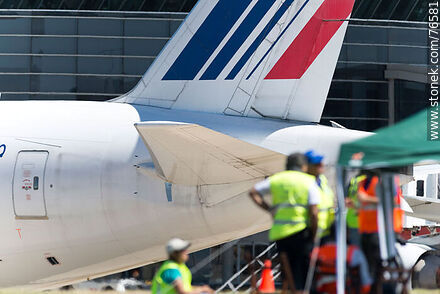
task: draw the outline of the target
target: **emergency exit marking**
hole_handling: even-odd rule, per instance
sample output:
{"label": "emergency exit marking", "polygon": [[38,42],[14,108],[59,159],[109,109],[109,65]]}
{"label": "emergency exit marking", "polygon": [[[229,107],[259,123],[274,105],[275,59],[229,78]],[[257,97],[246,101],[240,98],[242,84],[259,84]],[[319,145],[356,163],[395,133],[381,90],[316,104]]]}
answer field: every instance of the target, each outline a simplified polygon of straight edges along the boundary
{"label": "emergency exit marking", "polygon": [[22,239],[21,230],[21,228],[17,228],[19,229],[16,229],[18,233],[20,239]]}
{"label": "emergency exit marking", "polygon": [[26,191],[31,190],[32,188],[31,181],[27,179],[24,179],[23,182],[22,189]]}

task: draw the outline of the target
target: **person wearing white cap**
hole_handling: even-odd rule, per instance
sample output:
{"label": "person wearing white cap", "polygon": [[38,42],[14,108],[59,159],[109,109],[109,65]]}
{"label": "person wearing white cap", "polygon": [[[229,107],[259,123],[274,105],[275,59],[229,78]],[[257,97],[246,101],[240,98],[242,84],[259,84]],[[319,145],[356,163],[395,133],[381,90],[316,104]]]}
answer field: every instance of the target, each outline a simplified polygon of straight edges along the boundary
{"label": "person wearing white cap", "polygon": [[177,238],[173,238],[166,244],[166,249],[169,259],[164,262],[153,278],[152,289],[152,294],[188,294],[211,293],[215,292],[208,286],[191,286],[192,275],[185,263],[189,259],[187,249],[191,246],[190,242]]}

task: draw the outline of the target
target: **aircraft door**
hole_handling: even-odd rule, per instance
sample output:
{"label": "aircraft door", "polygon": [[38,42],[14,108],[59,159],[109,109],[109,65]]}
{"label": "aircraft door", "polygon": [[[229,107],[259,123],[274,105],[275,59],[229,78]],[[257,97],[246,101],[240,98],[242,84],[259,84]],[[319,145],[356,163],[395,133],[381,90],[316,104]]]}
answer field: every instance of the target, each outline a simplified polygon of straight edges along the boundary
{"label": "aircraft door", "polygon": [[37,219],[46,218],[47,215],[44,194],[44,180],[46,164],[48,156],[48,151],[22,151],[18,153],[14,172],[13,187],[13,198],[14,212],[17,218],[26,218],[30,219],[37,218]]}

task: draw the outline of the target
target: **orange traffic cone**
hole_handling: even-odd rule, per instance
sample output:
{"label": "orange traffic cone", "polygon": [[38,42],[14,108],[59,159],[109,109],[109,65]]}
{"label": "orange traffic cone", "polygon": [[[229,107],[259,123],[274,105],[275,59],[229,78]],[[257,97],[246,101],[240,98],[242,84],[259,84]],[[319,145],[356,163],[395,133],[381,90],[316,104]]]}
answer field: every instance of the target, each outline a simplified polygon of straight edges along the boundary
{"label": "orange traffic cone", "polygon": [[264,267],[262,273],[261,279],[261,283],[258,289],[259,293],[274,293],[275,291],[275,287],[273,277],[271,270],[272,265],[271,260],[267,259],[264,263]]}

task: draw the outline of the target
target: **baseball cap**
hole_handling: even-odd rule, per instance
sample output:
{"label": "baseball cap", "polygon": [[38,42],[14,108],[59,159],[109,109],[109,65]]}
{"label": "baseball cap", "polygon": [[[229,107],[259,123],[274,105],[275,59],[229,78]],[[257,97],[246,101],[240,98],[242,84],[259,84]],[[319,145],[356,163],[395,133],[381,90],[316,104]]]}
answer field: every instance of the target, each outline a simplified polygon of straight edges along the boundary
{"label": "baseball cap", "polygon": [[323,155],[317,153],[313,150],[309,150],[304,154],[307,159],[307,162],[310,164],[320,164],[322,161],[324,157]]}
{"label": "baseball cap", "polygon": [[169,254],[187,249],[191,244],[189,241],[187,241],[177,238],[171,238],[173,239],[169,240],[166,246],[166,250],[168,254]]}

